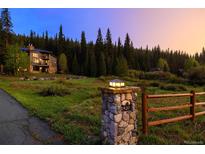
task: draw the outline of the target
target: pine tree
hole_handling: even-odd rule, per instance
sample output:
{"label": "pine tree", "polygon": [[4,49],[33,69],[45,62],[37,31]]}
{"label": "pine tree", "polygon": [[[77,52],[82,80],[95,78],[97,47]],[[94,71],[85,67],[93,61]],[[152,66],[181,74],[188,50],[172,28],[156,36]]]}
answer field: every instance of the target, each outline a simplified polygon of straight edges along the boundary
{"label": "pine tree", "polygon": [[83,31],[81,35],[81,47],[80,56],[81,60],[80,58],[81,66],[81,74],[86,75],[88,75],[88,56],[87,45],[86,41],[85,32]]}
{"label": "pine tree", "polygon": [[119,76],[123,76],[127,75],[128,71],[128,67],[126,59],[122,56],[121,56],[117,58],[116,61],[115,70],[114,71],[115,75]]}
{"label": "pine tree", "polygon": [[80,74],[79,73],[79,66],[76,54],[75,52],[74,55],[72,65],[72,73],[76,75]]}
{"label": "pine tree", "polygon": [[124,45],[124,55],[127,60],[128,64],[128,65],[130,69],[133,68],[134,62],[134,57],[133,52],[134,54],[133,49],[131,45],[131,41],[129,36],[127,32]]}
{"label": "pine tree", "polygon": [[112,74],[113,70],[112,68],[113,68],[114,57],[113,52],[113,47],[112,42],[111,33],[109,29],[109,27],[107,30],[105,44],[105,52],[106,62],[106,66],[107,74],[110,74],[108,75]]}
{"label": "pine tree", "polygon": [[[100,28],[98,31],[98,33],[95,46],[95,53],[97,65],[97,69],[98,73],[97,71],[97,76],[99,76],[103,74],[105,73],[103,72],[102,74],[101,69],[103,68],[99,68],[103,65],[101,61],[102,57],[104,58],[103,52],[104,48],[103,40],[101,30]],[[106,68],[106,64],[105,64],[105,68],[104,71]],[[104,62],[103,60],[103,63],[106,63]]]}
{"label": "pine tree", "polygon": [[64,38],[63,29],[62,25],[60,25],[58,37],[58,41],[57,50],[57,55],[60,55],[60,53],[64,52]]}
{"label": "pine tree", "polygon": [[[150,59],[151,59],[150,53],[147,45],[146,47],[144,57],[143,64],[144,62],[144,68],[143,66],[145,72],[146,71],[150,71],[151,67],[151,64],[149,64],[153,61],[156,61],[154,60],[151,61]],[[152,66],[154,68],[156,66],[155,62]],[[157,59],[156,57],[155,59]]]}
{"label": "pine tree", "polygon": [[0,65],[3,64],[4,59],[3,55],[4,57],[3,43],[3,32],[1,19],[0,17]]}
{"label": "pine tree", "polygon": [[99,57],[99,61],[100,61],[98,69],[99,73],[98,76],[102,76],[106,75],[106,66],[104,54],[101,52]]}
{"label": "pine tree", "polygon": [[62,25],[60,25],[58,37],[59,37],[59,42],[63,41],[64,36],[63,32],[63,28]]}
{"label": "pine tree", "polygon": [[49,44],[48,31],[46,31],[45,34],[45,40],[44,38],[45,42],[44,48],[47,50],[49,49]]}
{"label": "pine tree", "polygon": [[92,42],[89,44],[89,61],[88,66],[89,76],[95,77],[97,74],[97,70],[96,59],[94,51],[94,46]]}
{"label": "pine tree", "polygon": [[102,36],[101,29],[100,30],[99,28],[97,37],[95,47],[96,56],[98,57],[99,56],[102,51],[103,53],[103,40]]}
{"label": "pine tree", "polygon": [[118,39],[117,52],[117,56],[122,56],[123,54],[123,53],[122,47],[123,49],[122,45],[121,40],[119,37]]}
{"label": "pine tree", "polygon": [[54,40],[54,50],[53,50],[56,57],[58,54],[58,34],[56,34]]}
{"label": "pine tree", "polygon": [[12,31],[13,33],[12,28],[13,26],[11,20],[10,13],[8,9],[9,8],[6,8],[2,9],[0,21],[0,33],[1,37],[0,42],[1,40],[0,47],[0,64],[4,64],[6,51],[7,46],[11,43],[12,43]]}
{"label": "pine tree", "polygon": [[30,40],[29,45],[30,43],[33,44],[35,47],[34,40],[34,33],[31,29],[30,34]]}
{"label": "pine tree", "polygon": [[10,13],[8,9],[9,8],[3,8],[1,14],[1,19],[3,32],[4,38],[5,47],[9,44],[10,44],[12,40],[11,41],[12,37],[12,33],[13,31],[12,29],[13,25],[11,21]]}

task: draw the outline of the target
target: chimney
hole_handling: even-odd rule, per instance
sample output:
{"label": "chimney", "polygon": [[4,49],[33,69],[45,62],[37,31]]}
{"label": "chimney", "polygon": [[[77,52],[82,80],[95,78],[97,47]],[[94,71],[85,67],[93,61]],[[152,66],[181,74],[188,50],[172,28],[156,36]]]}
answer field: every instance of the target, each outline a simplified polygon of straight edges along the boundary
{"label": "chimney", "polygon": [[28,49],[30,50],[34,50],[34,46],[30,43],[29,42]]}

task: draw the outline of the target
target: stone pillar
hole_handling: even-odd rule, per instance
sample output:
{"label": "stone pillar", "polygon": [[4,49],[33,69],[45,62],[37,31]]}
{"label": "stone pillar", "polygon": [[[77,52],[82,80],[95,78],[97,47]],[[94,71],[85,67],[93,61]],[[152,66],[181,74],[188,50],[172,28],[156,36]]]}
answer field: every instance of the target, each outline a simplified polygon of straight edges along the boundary
{"label": "stone pillar", "polygon": [[102,95],[102,127],[101,131],[102,139],[104,144],[136,144],[138,139],[137,132],[137,119],[136,115],[137,111],[136,106],[136,99],[137,95],[136,91],[140,89],[137,87],[124,87],[122,88],[103,88],[101,89]]}

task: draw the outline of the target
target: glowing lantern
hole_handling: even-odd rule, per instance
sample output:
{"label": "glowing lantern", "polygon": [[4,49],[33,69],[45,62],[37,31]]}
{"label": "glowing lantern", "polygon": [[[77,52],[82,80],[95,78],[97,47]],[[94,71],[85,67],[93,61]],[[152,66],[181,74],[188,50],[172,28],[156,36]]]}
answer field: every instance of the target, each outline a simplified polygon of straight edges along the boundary
{"label": "glowing lantern", "polygon": [[114,88],[118,88],[125,87],[125,83],[121,80],[117,79],[113,79],[115,80],[111,80],[109,83],[109,86]]}

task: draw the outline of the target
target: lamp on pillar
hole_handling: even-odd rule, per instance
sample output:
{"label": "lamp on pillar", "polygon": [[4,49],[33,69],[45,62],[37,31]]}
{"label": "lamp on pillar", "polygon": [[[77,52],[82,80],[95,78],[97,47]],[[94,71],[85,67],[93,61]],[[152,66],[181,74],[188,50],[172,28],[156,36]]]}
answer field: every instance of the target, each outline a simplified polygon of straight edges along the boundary
{"label": "lamp on pillar", "polygon": [[109,87],[107,87],[101,88],[102,98],[102,118],[101,123],[102,121],[101,135],[103,143],[107,144],[137,144],[138,139],[137,128],[137,118],[136,97],[137,97],[136,93],[139,89],[139,87],[135,87],[125,86],[125,82],[121,80],[117,79],[116,79],[109,81]]}
{"label": "lamp on pillar", "polygon": [[124,81],[118,79],[114,79],[114,80],[109,81],[109,86],[113,88],[120,88],[125,87],[125,85]]}

